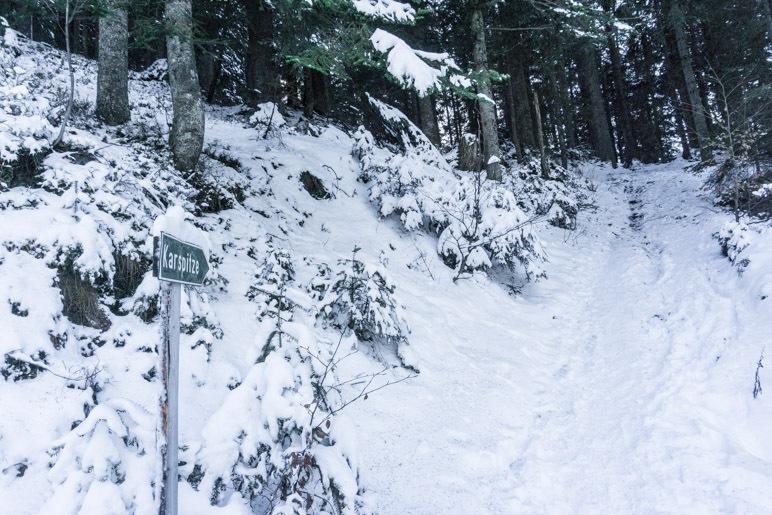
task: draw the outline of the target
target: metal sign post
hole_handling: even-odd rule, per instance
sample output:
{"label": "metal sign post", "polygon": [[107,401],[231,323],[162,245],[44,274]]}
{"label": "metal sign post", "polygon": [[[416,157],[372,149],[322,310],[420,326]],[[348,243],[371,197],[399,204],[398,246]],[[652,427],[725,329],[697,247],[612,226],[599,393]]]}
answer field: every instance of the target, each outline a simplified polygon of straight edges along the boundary
{"label": "metal sign post", "polygon": [[181,284],[162,281],[161,286],[160,310],[161,319],[162,345],[160,351],[162,374],[163,394],[161,402],[163,431],[166,443],[161,450],[163,465],[163,484],[161,497],[160,515],[178,515],[178,427],[179,365],[180,314],[181,294]]}
{"label": "metal sign post", "polygon": [[163,389],[161,402],[162,424],[162,431],[165,437],[165,444],[160,448],[163,464],[163,483],[160,498],[160,515],[178,515],[178,455],[179,355],[181,284],[201,285],[208,270],[208,264],[203,249],[175,238],[162,232],[160,238],[154,238],[154,274],[161,282],[160,305],[161,330],[162,342],[159,350]]}

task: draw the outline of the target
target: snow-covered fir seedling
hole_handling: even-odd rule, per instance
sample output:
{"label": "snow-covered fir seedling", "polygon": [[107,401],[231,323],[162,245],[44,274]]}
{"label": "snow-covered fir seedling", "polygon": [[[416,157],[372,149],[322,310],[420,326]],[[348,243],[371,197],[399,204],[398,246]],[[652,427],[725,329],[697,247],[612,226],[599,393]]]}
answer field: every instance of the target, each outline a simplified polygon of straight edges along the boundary
{"label": "snow-covered fir seedling", "polygon": [[320,266],[317,275],[308,286],[309,293],[320,303],[317,318],[325,325],[340,331],[345,335],[354,334],[359,341],[367,344],[377,357],[388,360],[390,354],[401,359],[403,365],[410,366],[404,360],[403,353],[408,341],[409,329],[404,311],[395,294],[396,287],[383,267],[365,263],[358,255],[360,248],[354,247],[351,259],[340,259],[336,268],[332,269],[326,266]]}
{"label": "snow-covered fir seedling", "polygon": [[[566,170],[556,163],[550,163],[550,178],[545,178],[540,172],[540,164],[538,159],[531,158],[523,166],[513,165],[504,176],[503,181],[514,194],[521,209],[540,221],[546,222],[554,226],[571,230],[575,229],[581,204],[584,200],[583,191],[588,185],[586,181],[570,170]],[[513,163],[517,160],[510,152],[508,156]]]}
{"label": "snow-covered fir seedling", "polygon": [[540,264],[547,258],[540,241],[533,230],[532,220],[519,207],[513,193],[494,182],[486,180],[483,172],[470,172],[470,176],[462,178],[454,189],[442,196],[435,198],[436,216],[441,221],[438,245],[438,252],[448,266],[457,271],[456,279],[465,273],[477,270],[486,270],[498,265],[514,270],[521,264],[528,279],[532,280],[546,275]]}
{"label": "snow-covered fir seedling", "polygon": [[327,341],[322,344],[309,329],[312,300],[293,288],[294,270],[290,254],[267,240],[251,248],[258,262],[255,281],[247,293],[248,298],[258,304],[257,314],[262,321],[249,358],[254,363],[241,383],[228,394],[224,402],[203,428],[201,446],[187,481],[196,489],[205,492],[213,506],[228,506],[237,495],[257,513],[285,513],[289,514],[320,513],[365,514],[372,510],[372,502],[359,482],[359,465],[351,423],[339,412],[345,405],[330,393],[338,391],[335,371],[336,353]]}
{"label": "snow-covered fir seedling", "polygon": [[41,513],[51,515],[65,513],[97,514],[150,513],[157,493],[153,483],[146,480],[155,476],[157,467],[155,450],[156,440],[154,415],[128,399],[115,399],[94,407],[83,422],[56,443],[51,451],[53,461],[49,477],[54,486],[54,493],[42,508]]}

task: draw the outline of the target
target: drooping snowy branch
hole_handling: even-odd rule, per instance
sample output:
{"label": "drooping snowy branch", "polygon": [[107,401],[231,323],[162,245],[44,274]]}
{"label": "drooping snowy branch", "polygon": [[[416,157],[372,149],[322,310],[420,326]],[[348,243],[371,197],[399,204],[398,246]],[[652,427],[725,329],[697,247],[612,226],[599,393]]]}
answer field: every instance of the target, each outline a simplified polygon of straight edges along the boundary
{"label": "drooping snowy branch", "polygon": [[447,53],[434,53],[417,50],[409,46],[406,42],[390,33],[378,28],[370,39],[376,50],[387,55],[388,64],[387,71],[405,86],[414,88],[422,96],[427,95],[431,90],[439,87],[443,78],[451,71],[459,71],[459,67]]}
{"label": "drooping snowy branch", "polygon": [[356,10],[361,13],[370,16],[400,23],[414,23],[416,13],[411,4],[388,0],[353,0],[353,4]]}

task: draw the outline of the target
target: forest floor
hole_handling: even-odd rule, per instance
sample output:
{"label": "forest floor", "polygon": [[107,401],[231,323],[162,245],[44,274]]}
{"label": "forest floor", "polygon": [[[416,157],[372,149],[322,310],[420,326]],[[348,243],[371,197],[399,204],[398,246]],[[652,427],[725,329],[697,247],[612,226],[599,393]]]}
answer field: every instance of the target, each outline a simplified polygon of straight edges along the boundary
{"label": "forest floor", "polygon": [[[318,322],[308,293],[322,266],[336,267],[353,257],[387,272],[411,332],[402,356],[421,373],[400,366],[394,352],[362,342],[343,351],[334,373],[343,410],[336,417],[348,463],[381,515],[568,513],[772,513],[772,396],[753,391],[772,382],[768,357],[772,334],[772,229],[756,223],[737,239],[735,264],[725,257],[716,236],[734,217],[716,208],[702,189],[705,177],[689,172],[685,161],[621,171],[586,163],[577,171],[592,184],[574,232],[539,223],[533,227],[547,250],[546,279],[530,284],[520,271],[456,276],[437,255],[438,237],[433,231],[406,231],[396,216],[382,218],[362,177],[351,134],[328,124],[302,127],[293,118],[266,131],[257,112],[247,120],[239,108],[209,108],[204,176],[229,204],[194,217],[211,243],[212,284],[184,292],[183,319],[192,329],[182,336],[180,372],[181,514],[248,514],[261,511],[231,489],[211,506],[212,488],[192,484],[197,459],[208,467],[203,481],[214,482],[220,457],[225,461],[243,427],[257,426],[266,405],[241,380],[253,376],[273,322],[259,312],[249,290],[265,275],[269,250],[284,251],[296,274],[293,292],[311,307],[294,313],[311,340],[332,350],[341,334]],[[132,79],[133,122],[118,131],[105,129],[89,117],[95,94],[95,64],[76,58],[81,127],[70,128],[67,138],[79,151],[52,153],[45,161],[46,188],[17,187],[0,192],[0,306],[0,353],[7,361],[0,387],[0,514],[71,513],[103,515],[111,499],[117,513],[156,513],[157,402],[162,390],[155,374],[158,320],[139,318],[145,302],[159,290],[148,270],[129,297],[99,299],[112,326],[104,330],[68,321],[57,281],[58,253],[75,249],[86,272],[113,274],[116,256],[147,256],[152,248],[151,227],[170,204],[193,212],[209,198],[194,200],[195,188],[170,168],[162,153],[170,105],[163,81]],[[60,55],[47,47],[24,46],[22,57],[0,52],[15,66],[2,67],[0,137],[29,144],[53,134],[48,105],[68,81]],[[300,183],[309,171],[329,189],[329,199],[314,198]],[[222,468],[227,480],[239,451]]]}
{"label": "forest floor", "polygon": [[713,235],[730,218],[701,197],[701,178],[683,170],[685,162],[629,170],[585,169],[597,185],[591,210],[580,213],[580,226],[574,234],[552,229],[542,236],[549,244],[548,280],[526,286],[515,300],[495,284],[480,289],[473,279],[438,288],[458,290],[459,295],[427,291],[424,285],[414,288],[410,312],[424,324],[414,329],[413,342],[434,342],[430,345],[416,344],[422,368],[421,376],[378,393],[379,401],[359,404],[354,415],[361,423],[363,461],[370,470],[367,481],[379,495],[381,513],[772,513],[772,445],[767,430],[772,422],[769,399],[752,397],[756,366],[764,345],[770,342],[769,306],[756,296],[723,255]]}

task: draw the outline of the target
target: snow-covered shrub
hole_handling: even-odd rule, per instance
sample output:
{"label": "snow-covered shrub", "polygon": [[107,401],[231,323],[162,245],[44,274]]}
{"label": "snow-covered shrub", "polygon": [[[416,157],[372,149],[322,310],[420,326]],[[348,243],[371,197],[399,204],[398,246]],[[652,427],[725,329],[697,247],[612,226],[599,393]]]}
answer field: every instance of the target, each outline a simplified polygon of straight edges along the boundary
{"label": "snow-covered shrub", "polygon": [[752,159],[731,158],[721,155],[716,158],[717,164],[711,167],[710,174],[706,182],[706,186],[716,197],[719,204],[731,208],[735,213],[737,221],[741,213],[746,213],[764,219],[772,217],[772,166],[766,162],[761,163]]}
{"label": "snow-covered shrub", "polygon": [[721,246],[723,254],[736,266],[740,272],[750,263],[749,258],[744,255],[744,251],[747,249],[751,242],[752,234],[746,224],[741,222],[728,222],[714,235],[718,240]]}
{"label": "snow-covered shrub", "polygon": [[196,207],[197,213],[214,213],[233,208],[236,204],[244,201],[247,182],[243,176],[236,170],[220,161],[210,157],[207,152],[201,157],[198,168],[188,178],[189,183],[193,186],[194,193],[190,200]]}
{"label": "snow-covered shrub", "polygon": [[532,218],[550,215],[556,220],[571,220],[571,209],[576,206],[557,184],[546,187],[545,214],[537,213],[526,214],[507,184],[484,180],[479,173],[453,171],[444,159],[412,123],[399,111],[376,101],[370,101],[383,112],[384,119],[399,120],[402,131],[401,140],[406,151],[401,155],[388,152],[378,147],[372,134],[360,127],[355,133],[352,155],[359,159],[362,169],[359,179],[370,185],[369,198],[378,204],[380,216],[398,215],[406,230],[425,228],[439,233],[438,252],[446,263],[457,271],[457,276],[466,272],[500,266],[513,270],[518,266],[522,266],[528,279],[542,277],[544,273],[539,264],[547,258],[531,225]]}
{"label": "snow-covered shrub", "polygon": [[36,72],[34,58],[19,59],[22,53],[18,45],[23,36],[12,29],[6,28],[4,37],[0,43],[0,125],[3,129],[0,133],[0,189],[18,186],[36,186],[39,182],[39,175],[42,161],[50,151],[50,139],[54,132],[54,128],[47,118],[51,110],[51,99],[42,94],[27,78]]}
{"label": "snow-covered shrub", "polygon": [[402,308],[395,296],[396,288],[384,268],[366,263],[356,256],[360,249],[355,247],[352,254],[352,258],[339,260],[337,268],[333,270],[326,266],[320,266],[317,276],[311,281],[308,289],[314,299],[318,301],[320,309],[317,318],[325,324],[345,333],[353,333],[359,341],[372,343],[374,349],[387,344],[394,348],[399,357],[401,347],[407,344],[408,324]]}
{"label": "snow-covered shrub", "polygon": [[249,120],[250,125],[261,130],[264,139],[270,136],[274,136],[278,135],[278,130],[287,124],[277,105],[271,102],[267,102],[258,105]]}
{"label": "snow-covered shrub", "polygon": [[189,288],[184,290],[181,306],[181,318],[180,323],[181,343],[191,348],[202,346],[206,351],[206,356],[208,361],[213,343],[223,338],[224,333],[211,305],[208,294],[197,288]]}
{"label": "snow-covered shrub", "polygon": [[569,171],[553,163],[549,180],[545,179],[540,172],[540,164],[538,160],[532,159],[524,166],[513,166],[504,172],[504,182],[511,191],[515,193],[519,207],[539,220],[543,220],[557,227],[574,230],[576,223],[581,198],[576,177]]}
{"label": "snow-covered shrub", "polygon": [[252,300],[261,304],[262,322],[253,351],[254,364],[242,382],[229,393],[222,406],[208,421],[202,432],[203,442],[188,480],[194,488],[206,492],[213,505],[226,505],[233,495],[239,495],[258,513],[290,514],[321,513],[361,514],[370,512],[369,501],[360,485],[352,427],[346,418],[336,412],[343,407],[327,396],[335,387],[334,354],[328,346],[320,344],[308,328],[308,321],[293,322],[293,312],[299,305],[285,296],[287,282],[294,274],[289,256],[285,251],[268,246],[258,269],[258,278],[249,295]]}
{"label": "snow-covered shrub", "polygon": [[248,255],[257,261],[255,277],[247,292],[247,297],[261,306],[257,314],[258,318],[262,318],[266,316],[277,316],[282,311],[290,313],[293,306],[286,297],[284,289],[295,280],[295,270],[290,253],[285,249],[275,246],[272,237],[260,240],[248,251]]}
{"label": "snow-covered shrub", "polygon": [[434,217],[441,221],[438,245],[438,252],[446,264],[457,271],[456,279],[464,273],[476,270],[485,270],[498,265],[514,270],[517,265],[522,265],[528,279],[535,279],[545,275],[539,264],[546,259],[541,243],[532,229],[531,220],[519,207],[513,194],[496,182],[486,180],[483,172],[471,172],[469,176],[463,177],[453,190],[436,199],[437,213]]}
{"label": "snow-covered shrub", "polygon": [[154,417],[132,401],[116,398],[108,402],[94,406],[83,421],[56,443],[51,450],[52,460],[49,478],[54,485],[53,493],[40,512],[44,514],[78,513],[85,515],[101,515],[130,513],[143,514],[153,513],[156,505],[153,483],[147,479],[156,477],[157,466],[156,441]]}

